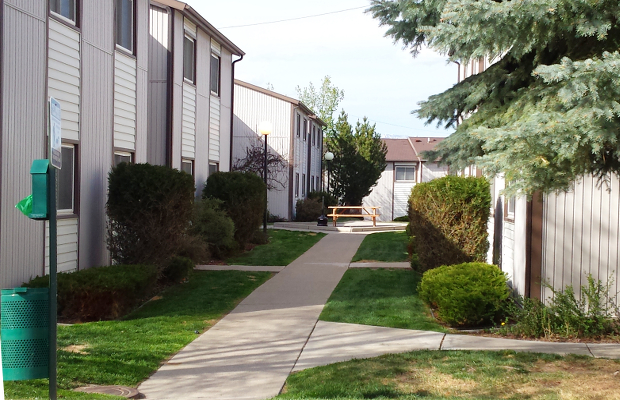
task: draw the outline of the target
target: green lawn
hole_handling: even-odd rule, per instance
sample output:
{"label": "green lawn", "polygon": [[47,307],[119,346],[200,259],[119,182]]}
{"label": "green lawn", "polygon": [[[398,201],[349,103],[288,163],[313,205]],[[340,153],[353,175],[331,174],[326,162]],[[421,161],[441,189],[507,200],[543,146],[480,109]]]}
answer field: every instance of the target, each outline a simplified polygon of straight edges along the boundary
{"label": "green lawn", "polygon": [[614,374],[620,367],[619,361],[579,356],[565,356],[525,353],[517,353],[510,351],[494,352],[452,351],[419,351],[364,360],[355,360],[306,370],[289,376],[283,394],[273,399],[399,399],[403,400],[424,399],[434,400],[461,399],[514,399],[544,400],[561,399],[619,399],[617,380]]}
{"label": "green lawn", "polygon": [[345,274],[329,299],[319,318],[324,321],[351,323],[399,328],[445,332],[445,329],[429,316],[427,308],[419,298],[416,290],[420,277],[415,271],[408,269],[401,270],[379,269],[349,269]]}
{"label": "green lawn", "polygon": [[227,264],[232,265],[276,266],[285,266],[289,264],[304,253],[326,235],[322,233],[302,232],[274,229],[267,232],[271,241],[267,244],[257,246],[250,251],[241,255],[230,258],[226,260]]}
{"label": "green lawn", "polygon": [[408,235],[404,232],[388,232],[374,233],[366,236],[352,260],[353,262],[362,261],[400,262],[404,262],[408,261],[407,245],[408,239]]}
{"label": "green lawn", "polygon": [[[164,292],[122,321],[106,321],[58,327],[58,387],[65,390],[88,384],[136,386],[154,372],[164,360],[177,352],[197,337],[196,331],[201,333],[234,308],[238,303],[273,275],[263,272],[223,271],[196,271],[188,283],[175,286]],[[47,380],[5,382],[5,391],[8,398],[47,398]],[[81,396],[77,393],[61,391],[65,398],[115,398],[89,395]]]}

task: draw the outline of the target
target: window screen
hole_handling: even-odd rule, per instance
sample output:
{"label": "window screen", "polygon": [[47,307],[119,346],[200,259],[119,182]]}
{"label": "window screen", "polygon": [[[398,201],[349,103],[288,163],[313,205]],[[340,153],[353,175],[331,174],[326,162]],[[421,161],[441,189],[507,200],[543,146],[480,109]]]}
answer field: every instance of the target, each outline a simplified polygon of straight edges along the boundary
{"label": "window screen", "polygon": [[76,0],[50,0],[50,10],[57,14],[58,14],[76,23]]}
{"label": "window screen", "polygon": [[220,58],[213,54],[211,54],[210,81],[210,90],[214,93],[219,96],[220,92]]}
{"label": "window screen", "polygon": [[73,212],[74,210],[74,181],[75,159],[75,150],[74,146],[68,147],[63,146],[61,150],[62,158],[62,169],[58,170],[57,174],[58,178],[58,195],[57,210]]}
{"label": "window screen", "polygon": [[188,80],[193,83],[195,83],[195,42],[192,38],[185,36],[184,41],[184,48],[183,66],[184,78]]}
{"label": "window screen", "polygon": [[116,0],[116,43],[126,49],[133,53],[134,20],[134,13],[133,0]]}
{"label": "window screen", "polygon": [[415,180],[415,167],[408,167],[402,166],[400,167],[396,167],[396,181],[411,181]]}

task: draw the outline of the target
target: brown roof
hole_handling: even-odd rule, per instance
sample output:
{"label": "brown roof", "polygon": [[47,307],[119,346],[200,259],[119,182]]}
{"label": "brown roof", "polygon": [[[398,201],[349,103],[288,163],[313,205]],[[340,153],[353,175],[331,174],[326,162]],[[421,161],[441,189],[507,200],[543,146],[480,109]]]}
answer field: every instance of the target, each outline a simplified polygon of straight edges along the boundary
{"label": "brown roof", "polygon": [[433,150],[437,144],[444,140],[444,138],[430,137],[409,137],[408,139],[411,143],[417,154],[422,161],[427,161],[422,157],[421,153],[429,150]]}
{"label": "brown roof", "polygon": [[408,162],[427,161],[420,155],[424,151],[431,150],[440,142],[445,138],[423,137],[410,137],[406,139],[381,139],[386,143],[388,151],[386,157],[386,162]]}

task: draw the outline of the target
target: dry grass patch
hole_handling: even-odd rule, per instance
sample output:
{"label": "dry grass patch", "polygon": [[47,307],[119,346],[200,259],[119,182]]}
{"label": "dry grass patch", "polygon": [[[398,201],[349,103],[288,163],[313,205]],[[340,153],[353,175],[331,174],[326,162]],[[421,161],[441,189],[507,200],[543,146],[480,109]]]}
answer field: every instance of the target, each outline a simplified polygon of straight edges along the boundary
{"label": "dry grass patch", "polygon": [[585,400],[620,400],[620,365],[618,361],[575,356],[565,356],[511,352],[422,351],[396,355],[390,355],[368,360],[357,360],[303,371],[290,377],[284,394],[277,398],[296,399],[419,399],[472,399]]}

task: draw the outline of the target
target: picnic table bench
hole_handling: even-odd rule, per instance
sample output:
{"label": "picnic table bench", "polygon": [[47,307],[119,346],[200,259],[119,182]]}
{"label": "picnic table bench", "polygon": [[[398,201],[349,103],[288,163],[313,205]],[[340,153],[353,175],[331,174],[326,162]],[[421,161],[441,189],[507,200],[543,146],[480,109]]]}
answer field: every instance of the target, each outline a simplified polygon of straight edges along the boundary
{"label": "picnic table bench", "polygon": [[[332,213],[326,216],[333,218],[333,225],[336,226],[338,218],[343,217],[368,217],[372,218],[373,223],[373,227],[376,227],[376,219],[379,215],[376,210],[381,207],[369,206],[330,206],[327,208],[332,209]],[[343,214],[346,211],[358,211],[357,213],[349,214],[351,213]],[[339,210],[341,213],[338,213]]]}

